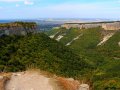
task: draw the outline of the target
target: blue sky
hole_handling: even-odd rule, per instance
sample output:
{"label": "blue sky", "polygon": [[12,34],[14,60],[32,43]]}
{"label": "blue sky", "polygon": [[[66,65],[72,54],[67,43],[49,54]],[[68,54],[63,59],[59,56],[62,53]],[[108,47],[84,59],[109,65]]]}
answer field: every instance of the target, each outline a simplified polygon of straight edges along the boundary
{"label": "blue sky", "polygon": [[120,0],[0,0],[0,19],[28,19],[45,18],[109,18],[107,19],[111,18],[120,19]]}

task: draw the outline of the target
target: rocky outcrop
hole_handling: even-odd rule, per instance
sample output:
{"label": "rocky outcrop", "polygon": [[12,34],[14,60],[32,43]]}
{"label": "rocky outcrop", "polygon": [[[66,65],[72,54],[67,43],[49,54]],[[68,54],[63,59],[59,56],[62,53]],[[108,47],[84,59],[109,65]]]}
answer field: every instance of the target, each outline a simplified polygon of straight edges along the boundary
{"label": "rocky outcrop", "polygon": [[32,22],[15,22],[11,23],[8,23],[0,24],[0,34],[13,35],[25,35],[31,32],[36,32],[36,27],[37,27],[36,23]]}
{"label": "rocky outcrop", "polygon": [[101,27],[105,30],[120,30],[120,22],[116,21],[118,22],[96,22],[82,23],[66,23],[63,25],[60,26],[67,29],[73,28],[84,29],[99,27]]}
{"label": "rocky outcrop", "polygon": [[81,23],[83,24],[77,23],[79,24],[75,23],[67,23],[61,26],[62,27],[68,29],[72,28],[85,29],[97,27],[101,26],[101,24],[87,24]]}
{"label": "rocky outcrop", "polygon": [[112,23],[107,23],[102,25],[102,28],[104,28],[104,30],[120,30],[120,22],[116,22]]}

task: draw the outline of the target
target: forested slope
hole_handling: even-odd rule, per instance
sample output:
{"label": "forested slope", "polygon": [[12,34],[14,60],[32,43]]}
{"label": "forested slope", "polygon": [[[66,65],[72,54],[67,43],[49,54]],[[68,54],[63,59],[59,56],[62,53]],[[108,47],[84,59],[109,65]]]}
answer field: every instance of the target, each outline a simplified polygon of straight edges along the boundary
{"label": "forested slope", "polygon": [[90,64],[85,61],[85,58],[79,57],[79,55],[75,54],[72,50],[62,44],[57,42],[57,41],[51,39],[46,35],[42,33],[38,33],[40,34],[31,34],[24,36],[14,36],[16,35],[10,36],[4,36],[0,37],[0,71],[17,71],[26,70],[26,68],[28,68],[32,66],[34,68],[38,68],[42,70],[48,71],[56,74],[71,77],[77,77],[85,73],[91,69],[93,68]]}

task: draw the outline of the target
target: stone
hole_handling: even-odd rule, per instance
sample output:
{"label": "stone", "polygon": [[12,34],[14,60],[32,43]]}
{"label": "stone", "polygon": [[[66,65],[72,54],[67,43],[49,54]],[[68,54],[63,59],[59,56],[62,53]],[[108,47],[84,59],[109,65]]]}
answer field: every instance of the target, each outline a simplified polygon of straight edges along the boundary
{"label": "stone", "polygon": [[88,23],[66,23],[60,26],[67,29],[73,28],[84,29],[99,27],[101,27],[105,30],[120,30],[120,22],[92,22]]}
{"label": "stone", "polygon": [[81,84],[79,88],[79,90],[89,90],[89,85],[87,84]]}
{"label": "stone", "polygon": [[118,42],[119,47],[120,46],[120,42]]}
{"label": "stone", "polygon": [[0,80],[1,80],[5,77],[2,76],[0,76]]}

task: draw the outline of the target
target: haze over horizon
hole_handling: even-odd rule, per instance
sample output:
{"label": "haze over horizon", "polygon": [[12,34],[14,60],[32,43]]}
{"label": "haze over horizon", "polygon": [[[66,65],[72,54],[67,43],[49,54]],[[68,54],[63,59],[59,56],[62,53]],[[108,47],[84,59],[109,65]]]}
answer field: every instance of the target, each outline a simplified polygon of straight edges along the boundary
{"label": "haze over horizon", "polygon": [[120,12],[117,11],[120,11],[120,0],[56,0],[58,1],[54,0],[0,0],[0,19],[27,19],[44,18],[99,18],[116,19],[120,19]]}

